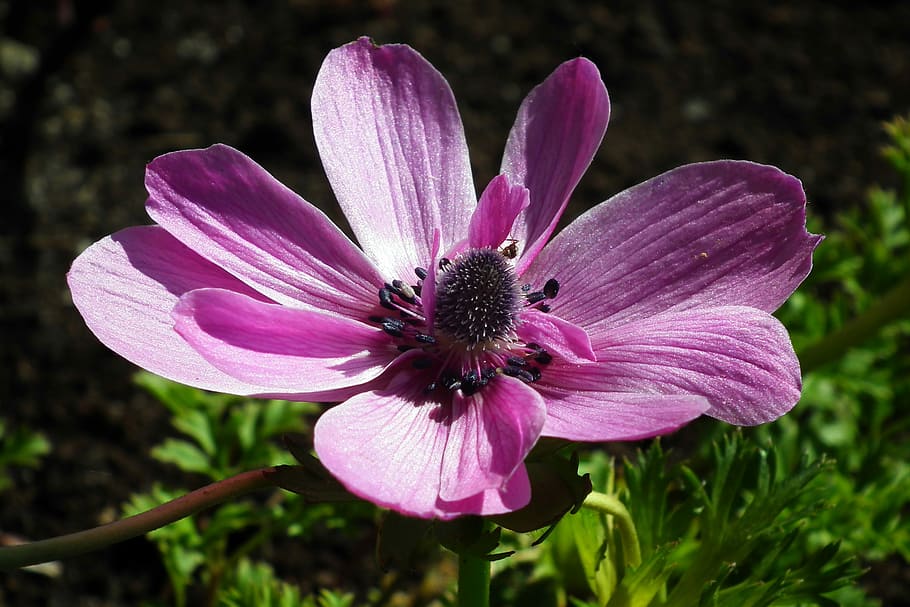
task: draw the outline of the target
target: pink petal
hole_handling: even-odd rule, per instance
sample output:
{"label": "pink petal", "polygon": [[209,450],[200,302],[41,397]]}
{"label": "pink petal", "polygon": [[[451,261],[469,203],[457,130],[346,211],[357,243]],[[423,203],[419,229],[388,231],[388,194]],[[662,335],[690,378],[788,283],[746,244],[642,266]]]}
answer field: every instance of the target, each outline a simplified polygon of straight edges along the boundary
{"label": "pink petal", "polygon": [[489,489],[478,494],[460,500],[446,501],[441,498],[437,499],[437,507],[440,511],[436,518],[447,519],[466,514],[474,514],[489,515],[514,511],[528,505],[531,497],[531,487],[526,467],[522,463],[502,487],[497,489]]}
{"label": "pink petal", "polygon": [[776,419],[791,409],[800,398],[801,382],[799,364],[786,331],[779,321],[767,313],[754,308],[732,306],[714,308],[673,311],[628,323],[592,337],[597,363],[574,366],[555,361],[544,371],[543,380],[549,385],[567,391],[653,393],[671,395],[687,394],[705,396],[711,405],[707,415],[738,425],[755,425]]}
{"label": "pink petal", "polygon": [[423,282],[421,293],[421,304],[429,333],[433,332],[435,313],[435,298],[437,267],[437,260],[439,255],[440,237],[439,229],[434,229],[432,236],[432,243],[429,261],[427,268],[427,275]]}
{"label": "pink petal", "polygon": [[521,323],[517,329],[518,336],[526,343],[536,343],[552,354],[557,355],[565,361],[573,363],[582,363],[596,360],[589,336],[585,330],[571,323],[553,315],[532,309],[521,312]]}
{"label": "pink petal", "polygon": [[369,39],[364,38],[332,51],[325,59],[314,86],[312,103],[315,138],[325,170],[338,200],[364,250],[374,260],[387,279],[410,277],[415,266],[425,266],[430,256],[430,236],[435,228],[441,230],[441,250],[445,251],[466,235],[469,218],[476,203],[465,137],[452,92],[442,75],[414,50],[404,45],[375,46]]}
{"label": "pink petal", "polygon": [[75,260],[67,276],[74,303],[90,329],[102,343],[136,365],[169,379],[195,387],[222,392],[247,395],[266,392],[265,388],[231,377],[210,364],[177,334],[171,314],[180,296],[188,291],[204,287],[227,289],[253,297],[262,297],[244,284],[196,254],[158,226],[128,228],[96,242]]}
{"label": "pink petal", "polygon": [[389,337],[376,327],[334,315],[263,302],[228,291],[216,289],[200,289],[183,295],[174,311],[177,331],[214,366],[239,379],[267,387],[273,393],[298,393],[303,399],[308,395],[342,389],[363,384],[377,377],[398,354]]}
{"label": "pink petal", "polygon": [[175,152],[157,158],[147,167],[146,186],[150,195],[147,207],[150,216],[187,246],[277,302],[289,304],[305,303],[321,309],[359,318],[363,311],[376,303],[376,293],[383,280],[365,257],[324,214],[284,186],[248,157],[226,145],[216,145],[206,149]]}
{"label": "pink petal", "polygon": [[530,206],[517,218],[512,236],[518,240],[522,251],[517,267],[519,275],[534,258],[555,228],[572,192],[593,158],[605,134],[610,112],[609,97],[595,65],[582,57],[561,65],[525,98],[520,108],[506,145],[501,172],[508,176],[512,184],[525,185],[530,191]]}
{"label": "pink petal", "polygon": [[547,404],[547,418],[542,434],[574,441],[600,442],[638,440],[668,433],[695,419],[711,408],[708,400],[701,396],[682,394],[651,394],[574,390],[565,390],[538,382],[537,387]]}
{"label": "pink petal", "polygon": [[519,213],[529,205],[529,193],[526,187],[518,185],[510,185],[508,178],[504,175],[497,175],[490,183],[484,191],[472,216],[469,227],[469,245],[474,248],[481,248],[485,247],[494,248],[499,247],[509,236],[514,222]]}
{"label": "pink petal", "polygon": [[569,225],[544,249],[527,274],[527,281],[533,283],[555,276],[560,282],[559,296],[552,304],[553,312],[591,331],[595,325],[609,328],[624,320],[643,318],[670,309],[685,309],[697,306],[746,305],[772,312],[792,293],[811,269],[811,253],[821,238],[805,231],[805,195],[799,181],[775,168],[742,161],[720,161],[683,166],[630,189],[593,208]]}
{"label": "pink petal", "polygon": [[488,489],[501,489],[523,463],[525,457],[538,439],[546,417],[546,408],[543,400],[537,392],[519,380],[504,376],[498,378],[472,396],[464,397],[457,393],[453,396],[451,424],[442,464],[442,482],[439,494],[441,499],[448,501],[464,499]]}
{"label": "pink petal", "polygon": [[448,519],[467,514],[494,514],[513,510],[525,505],[530,497],[530,487],[523,467],[516,470],[510,482],[501,490],[489,490],[459,501],[445,502],[438,498],[443,458],[450,430],[448,420],[440,405],[423,394],[424,381],[408,372],[402,372],[383,390],[362,393],[327,411],[317,421],[314,432],[315,449],[322,462],[352,493],[377,504],[403,513],[419,517]]}

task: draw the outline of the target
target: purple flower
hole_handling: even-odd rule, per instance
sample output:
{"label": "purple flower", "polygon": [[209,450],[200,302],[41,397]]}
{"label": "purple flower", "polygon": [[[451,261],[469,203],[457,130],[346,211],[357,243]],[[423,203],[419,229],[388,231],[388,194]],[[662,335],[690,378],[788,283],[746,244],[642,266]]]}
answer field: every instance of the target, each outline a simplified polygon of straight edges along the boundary
{"label": "purple flower", "polygon": [[315,427],[315,448],[322,462],[352,492],[385,507],[420,517],[450,518],[468,513],[493,514],[521,508],[531,499],[524,458],[541,435],[588,442],[638,439],[671,431],[703,414],[736,424],[756,424],[775,419],[795,405],[801,389],[799,365],[784,327],[770,315],[807,275],[818,238],[805,230],[805,195],[798,180],[772,167],[730,160],[681,166],[597,205],[549,240],[571,194],[602,140],[609,117],[608,94],[593,63],[581,58],[564,63],[523,101],[506,145],[501,171],[476,200],[462,124],[448,83],[426,60],[408,46],[376,46],[362,39],[329,53],[315,82],[312,104],[316,142],[329,180],[362,248],[356,246],[320,212],[240,152],[224,145],[163,155],[147,166],[148,212],[157,225],[124,229],[94,244],[75,261],[68,277],[75,304],[100,341],[143,368],[185,384],[223,392],[341,403],[325,412]]}

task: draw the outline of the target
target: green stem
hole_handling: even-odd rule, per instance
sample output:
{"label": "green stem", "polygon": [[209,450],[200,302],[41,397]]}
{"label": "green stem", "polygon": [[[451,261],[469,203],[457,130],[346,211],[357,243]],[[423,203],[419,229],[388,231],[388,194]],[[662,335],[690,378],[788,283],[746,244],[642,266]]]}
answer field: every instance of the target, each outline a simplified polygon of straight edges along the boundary
{"label": "green stem", "polygon": [[53,538],[19,545],[0,548],[0,571],[4,571],[59,559],[63,559],[89,552],[142,535],[229,499],[263,488],[275,486],[272,479],[277,468],[271,467],[242,473],[230,478],[208,485],[143,513],[91,529]]}
{"label": "green stem", "polygon": [[596,511],[602,514],[613,516],[619,532],[622,543],[626,566],[637,567],[642,563],[640,546],[635,525],[628,510],[622,502],[614,496],[592,491],[584,498],[583,507]]}
{"label": "green stem", "polygon": [[489,607],[491,564],[487,559],[467,554],[459,554],[458,573],[458,607]]}
{"label": "green stem", "polygon": [[881,328],[895,320],[907,315],[910,310],[910,278],[900,284],[880,298],[863,313],[847,322],[842,328],[826,336],[800,351],[799,356],[803,373],[807,373],[842,357],[845,352],[877,334]]}

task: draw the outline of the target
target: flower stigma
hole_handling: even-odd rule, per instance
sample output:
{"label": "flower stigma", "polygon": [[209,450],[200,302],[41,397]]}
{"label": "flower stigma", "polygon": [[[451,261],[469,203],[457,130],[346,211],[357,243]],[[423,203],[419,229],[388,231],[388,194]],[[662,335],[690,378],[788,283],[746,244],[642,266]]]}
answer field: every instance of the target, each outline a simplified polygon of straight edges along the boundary
{"label": "flower stigma", "polygon": [[455,342],[462,344],[469,349],[485,348],[513,333],[520,307],[520,295],[515,274],[511,266],[502,254],[491,249],[471,249],[452,262],[445,258],[441,259],[436,296],[436,329]]}
{"label": "flower stigma", "polygon": [[370,317],[395,343],[400,353],[418,349],[422,352],[411,360],[412,368],[426,372],[429,379],[424,392],[430,393],[440,389],[451,391],[459,390],[463,396],[472,395],[499,375],[514,377],[528,383],[536,381],[542,376],[541,368],[554,359],[540,344],[523,342],[516,333],[522,309],[533,308],[546,313],[550,309],[544,300],[553,299],[558,292],[559,283],[551,277],[540,291],[531,291],[531,285],[520,285],[510,257],[504,251],[488,248],[466,250],[452,259],[444,257],[439,260],[436,281],[434,326],[429,329],[420,298],[428,272],[425,268],[415,267],[416,283],[412,285],[397,279],[385,284],[377,293],[382,307],[398,314]]}

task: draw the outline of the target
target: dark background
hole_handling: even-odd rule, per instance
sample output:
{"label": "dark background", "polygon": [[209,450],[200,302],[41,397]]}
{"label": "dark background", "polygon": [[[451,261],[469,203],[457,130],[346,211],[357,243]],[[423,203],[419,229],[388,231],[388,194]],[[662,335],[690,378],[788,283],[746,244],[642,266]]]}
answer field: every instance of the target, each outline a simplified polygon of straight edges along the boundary
{"label": "dark background", "polygon": [[[124,227],[149,221],[144,213],[144,164],[163,152],[226,142],[246,152],[295,190],[342,222],[317,157],[311,130],[309,99],[320,61],[330,49],[367,33],[378,43],[401,42],[414,46],[449,79],[464,119],[478,190],[497,172],[505,138],[522,97],[562,61],[582,54],[598,64],[611,96],[613,116],[602,148],[573,198],[570,216],[626,187],[686,162],[731,157],[774,164],[802,178],[810,200],[809,214],[828,216],[863,202],[865,187],[895,181],[877,152],[884,140],[880,122],[910,110],[910,2],[871,2],[703,2],[531,0],[524,2],[418,0],[226,2],[145,1],[0,1],[0,323],[0,417],[44,431],[54,446],[39,472],[17,471],[15,488],[0,495],[0,530],[40,538],[84,528],[113,517],[131,492],[147,490],[154,480],[175,477],[147,454],[170,431],[164,409],[129,383],[134,368],[98,344],[69,302],[64,276],[73,258],[92,241]],[[164,578],[152,547],[140,540],[65,564],[62,577],[52,581],[28,573],[0,574],[0,605],[132,605],[159,594]],[[299,582],[355,587],[373,574],[367,553],[361,572],[337,567],[346,556],[295,554]]]}

